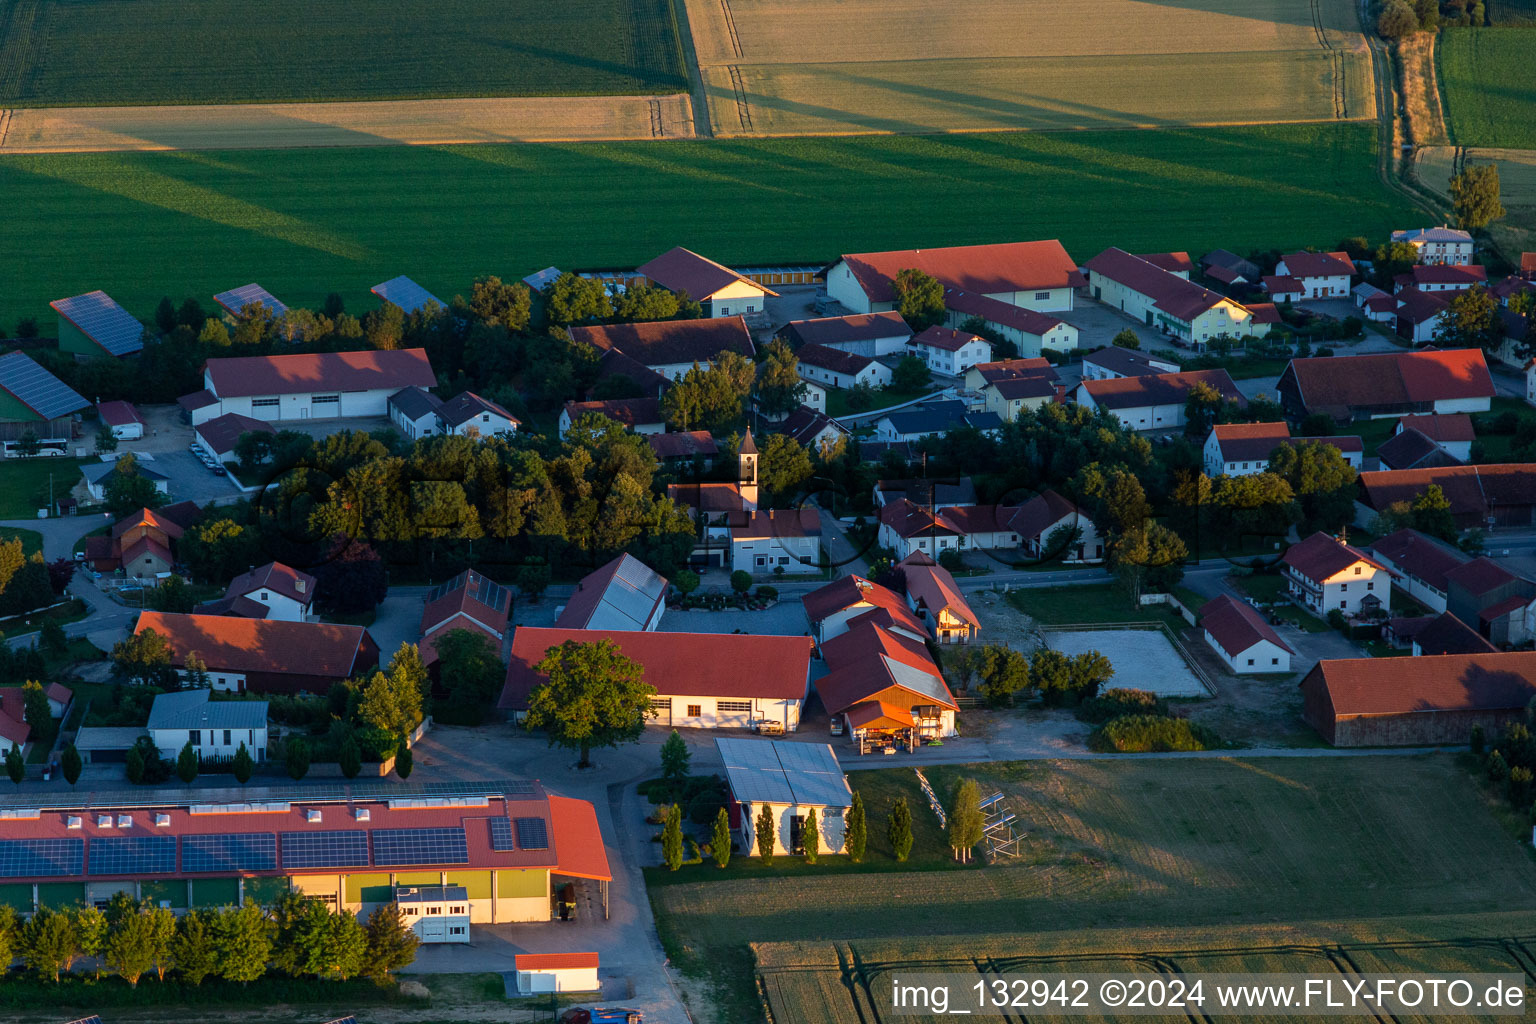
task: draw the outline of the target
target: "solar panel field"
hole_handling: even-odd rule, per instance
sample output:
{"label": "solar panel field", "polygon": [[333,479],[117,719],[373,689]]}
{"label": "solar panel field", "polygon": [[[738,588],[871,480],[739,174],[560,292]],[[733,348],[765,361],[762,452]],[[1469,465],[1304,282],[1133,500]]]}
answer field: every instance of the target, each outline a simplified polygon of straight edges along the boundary
{"label": "solar panel field", "polygon": [[1506,28],[1490,29],[1455,29],[1444,32],[1440,47],[1440,69],[1452,142],[1460,146],[1536,149],[1536,76],[1531,75],[1531,58],[1536,52],[1536,28]]}
{"label": "solar panel field", "polygon": [[[983,794],[1003,792],[1025,838],[1019,860],[980,869],[897,872],[884,853],[872,855],[869,872],[810,872],[792,862],[768,877],[668,882],[663,873],[648,878],[659,927],[672,961],[744,1015],[756,1001],[759,978],[775,1020],[822,1024],[853,1020],[887,1024],[862,993],[893,970],[1044,970],[1322,971],[1378,968],[1527,969],[1536,945],[1536,864],[1500,825],[1473,779],[1449,756],[1024,762],[924,769],[943,800],[964,777],[978,778]],[[872,850],[888,809],[878,795],[869,808]],[[913,811],[921,828],[936,832],[936,821],[920,801]],[[1428,940],[1455,940],[1442,947],[1416,946]],[[910,768],[875,772],[911,778]],[[867,773],[849,775],[856,790]]]}
{"label": "solar panel field", "polygon": [[1046,6],[1021,0],[979,0],[962,8],[916,0],[847,0],[833,5],[811,0],[687,0],[688,18],[716,134],[805,134],[1118,127],[1181,124],[1238,124],[1374,118],[1370,59],[1353,0],[1190,0],[1176,5],[1134,0],[1071,0]]}
{"label": "solar panel field", "polygon": [[567,268],[632,267],[679,243],[727,262],[811,262],[863,250],[1058,237],[1082,260],[1110,244],[1141,250],[1329,246],[1348,234],[1383,235],[1411,212],[1375,175],[1375,133],[1369,125],[1325,124],[1223,129],[621,143],[279,150],[0,157],[0,189],[8,199],[6,239],[28,258],[12,261],[0,297],[0,324],[31,315],[51,324],[50,300],[100,287],[147,321],[161,295],[208,297],[244,280],[256,280],[291,304],[316,306],[334,289],[356,310],[372,308],[371,285],[403,273],[446,300],[485,272],[514,278],[551,264]]}
{"label": "solar panel field", "polygon": [[0,0],[0,107],[346,100],[399,98],[674,93],[688,89],[671,0],[510,0],[437,0],[429,4],[389,0],[266,0],[258,6],[233,0]]}

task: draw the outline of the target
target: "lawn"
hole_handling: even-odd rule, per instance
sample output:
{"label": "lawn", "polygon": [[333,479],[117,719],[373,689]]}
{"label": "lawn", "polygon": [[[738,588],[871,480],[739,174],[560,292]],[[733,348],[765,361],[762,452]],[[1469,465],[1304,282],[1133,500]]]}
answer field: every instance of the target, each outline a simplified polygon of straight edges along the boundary
{"label": "lawn", "polygon": [[1043,624],[1054,625],[1091,623],[1108,624],[1142,621],[1166,620],[1170,625],[1185,626],[1184,619],[1156,605],[1137,608],[1132,605],[1126,591],[1115,584],[1023,588],[1012,590],[1007,596],[1008,604]]}
{"label": "lawn", "polygon": [[1343,235],[1380,237],[1414,215],[1376,176],[1373,125],[1335,124],[1236,128],[595,144],[353,148],[0,157],[0,188],[8,199],[7,241],[29,257],[11,265],[0,299],[0,324],[31,314],[51,326],[50,300],[101,287],[146,321],[162,295],[207,297],[236,283],[256,279],[290,305],[317,306],[335,290],[357,314],[378,304],[367,289],[402,272],[445,299],[467,291],[478,274],[516,278],[552,263],[566,269],[632,267],[679,243],[730,264],[824,263],[845,252],[1057,237],[1079,261],[1112,244],[1136,251],[1331,247]]}
{"label": "lawn", "polygon": [[[652,885],[650,894],[667,954],[688,975],[714,982],[723,1020],[755,1021],[752,943],[907,943],[939,960],[964,936],[964,949],[1001,957],[1034,952],[1037,932],[1080,933],[1050,940],[1093,944],[1100,929],[1147,928],[1160,934],[1144,943],[1108,945],[1110,950],[1189,949],[1187,929],[1220,928],[1227,949],[1254,945],[1279,958],[1287,931],[1345,938],[1356,919],[1396,918],[1394,928],[1412,932],[1420,919],[1439,914],[1482,915],[1503,936],[1530,935],[1536,923],[1536,867],[1528,852],[1509,840],[1471,777],[1449,757],[1206,759],[995,763],[926,769],[937,792],[947,795],[964,776],[978,778],[983,794],[1003,792],[1027,835],[1018,860],[970,871],[879,872]],[[778,1011],[774,1019],[821,1024],[872,1017]],[[916,953],[865,960],[910,964]],[[858,771],[850,781],[862,790],[872,774]],[[1518,913],[1518,922],[1492,920],[1501,911]],[[1265,933],[1244,941],[1247,928]],[[912,773],[895,767],[875,774]],[[933,819],[925,806],[914,817]]]}
{"label": "lawn", "polygon": [[1326,622],[1294,604],[1286,602],[1287,583],[1281,574],[1258,574],[1247,575],[1233,575],[1231,578],[1235,586],[1257,602],[1274,606],[1270,610],[1274,615],[1293,623],[1308,632],[1326,632],[1331,628]]}
{"label": "lawn", "polygon": [[0,519],[34,519],[38,509],[48,506],[51,491],[54,498],[66,496],[74,485],[81,480],[79,468],[86,460],[55,457],[41,457],[29,459],[10,459],[0,462]]}
{"label": "lawn", "polygon": [[1456,145],[1536,149],[1536,77],[1531,76],[1530,55],[1536,52],[1536,28],[1503,27],[1488,29],[1451,29],[1443,33],[1439,53],[1440,74],[1450,134]]}
{"label": "lawn", "polygon": [[449,0],[417,5],[396,0],[333,0],[318,6],[305,0],[266,0],[255,18],[249,5],[233,0],[208,0],[190,5],[173,0],[13,0],[0,10],[0,106],[36,106],[291,101],[466,96],[665,93],[686,91],[687,84],[670,0],[570,0],[558,4]]}
{"label": "lawn", "polygon": [[924,388],[913,390],[901,390],[893,388],[884,388],[875,394],[875,404],[863,410],[852,409],[848,403],[848,391],[844,389],[829,389],[827,393],[827,415],[834,418],[888,407],[918,398],[931,392],[933,388]]}
{"label": "lawn", "polygon": [[22,541],[23,553],[28,557],[42,550],[42,535],[36,531],[23,529],[10,529],[0,529],[0,541],[9,542],[18,538]]}

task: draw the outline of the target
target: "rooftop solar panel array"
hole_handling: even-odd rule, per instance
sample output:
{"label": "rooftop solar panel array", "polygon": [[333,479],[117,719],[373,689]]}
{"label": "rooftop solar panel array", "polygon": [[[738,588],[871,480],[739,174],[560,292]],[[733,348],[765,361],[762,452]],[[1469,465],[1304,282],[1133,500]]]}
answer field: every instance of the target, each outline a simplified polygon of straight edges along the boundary
{"label": "rooftop solar panel array", "polygon": [[515,823],[518,846],[524,850],[547,850],[549,846],[548,835],[546,823],[542,818],[530,817],[517,817]]}
{"label": "rooftop solar panel array", "polygon": [[431,302],[446,308],[446,304],[406,276],[402,275],[373,287],[372,292],[381,298],[399,307],[408,314],[419,310]]}
{"label": "rooftop solar panel array", "polygon": [[44,419],[50,420],[67,416],[87,407],[90,403],[75,391],[22,352],[11,352],[0,357],[0,388],[12,395]]}
{"label": "rooftop solar panel array", "polygon": [[613,579],[605,588],[601,599],[586,625],[588,629],[641,629],[664,592],[667,582],[646,564],[630,556],[621,558]]}
{"label": "rooftop solar panel array", "polygon": [[513,838],[512,823],[508,817],[496,817],[489,819],[489,823],[492,849],[498,851],[512,851],[516,849]]}
{"label": "rooftop solar panel array", "polygon": [[352,830],[324,830],[308,832],[281,832],[281,861],[284,869],[347,867],[369,867],[368,834],[364,829]]}
{"label": "rooftop solar panel array", "polygon": [[486,577],[478,577],[479,585],[477,590],[478,600],[491,607],[501,609],[508,601],[508,589]]}
{"label": "rooftop solar panel array", "polygon": [[719,738],[715,741],[724,761],[731,790],[738,801],[841,807],[850,806],[851,798],[845,777],[828,745],[781,741]]}
{"label": "rooftop solar panel array", "polygon": [[368,800],[444,799],[501,796],[514,799],[534,797],[538,791],[536,784],[528,780],[491,780],[483,782],[462,782],[402,783],[392,779],[386,781],[355,781],[330,785],[284,785],[197,789],[195,801],[183,801],[169,797],[164,789],[142,788],[77,792],[66,789],[12,793],[0,792],[0,809],[25,809],[33,818],[42,810],[112,809],[164,808],[168,806],[197,806],[202,807],[237,806],[248,811],[275,805],[345,803]]}
{"label": "rooftop solar panel array", "polygon": [[116,836],[112,837],[94,837],[90,840],[89,875],[123,875],[168,874],[176,872],[176,839],[172,836]]}
{"label": "rooftop solar panel array", "polygon": [[442,827],[415,829],[383,829],[372,832],[374,864],[378,866],[388,866],[422,864],[451,864],[468,862],[467,837],[463,827]]}
{"label": "rooftop solar panel array", "polygon": [[773,741],[775,750],[794,795],[797,804],[835,807],[848,806],[851,802],[851,794],[844,775],[828,745]]}
{"label": "rooftop solar panel array", "polygon": [[279,316],[286,312],[288,307],[258,284],[253,283],[214,295],[215,301],[232,313],[238,313],[247,305],[262,305],[275,316]]}
{"label": "rooftop solar panel array", "polygon": [[181,870],[186,873],[275,870],[277,866],[277,841],[275,833],[235,833],[221,834],[187,835],[181,838]]}
{"label": "rooftop solar panel array", "polygon": [[142,350],[144,326],[104,292],[97,291],[52,302],[52,307],[110,354],[120,356],[134,353]]}
{"label": "rooftop solar panel array", "polygon": [[10,839],[0,841],[0,877],[66,877],[82,875],[84,870],[84,839]]}

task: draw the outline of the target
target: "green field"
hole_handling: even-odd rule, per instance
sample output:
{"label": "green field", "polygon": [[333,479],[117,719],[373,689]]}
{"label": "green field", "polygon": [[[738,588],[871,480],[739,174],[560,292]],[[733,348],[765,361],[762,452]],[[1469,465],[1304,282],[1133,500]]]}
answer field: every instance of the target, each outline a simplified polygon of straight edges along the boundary
{"label": "green field", "polygon": [[85,460],[63,457],[39,457],[28,459],[11,459],[0,462],[0,519],[34,519],[38,509],[48,506],[50,494],[50,477],[53,498],[64,497],[81,480],[80,467]]}
{"label": "green field", "polygon": [[[903,943],[933,960],[1015,956],[1035,952],[1044,932],[1080,951],[1098,944],[1101,929],[1155,929],[1132,944],[1108,944],[1126,966],[1148,949],[1187,950],[1197,945],[1252,946],[1253,962],[1296,963],[1278,948],[1294,941],[1317,947],[1331,942],[1486,934],[1508,937],[1536,935],[1536,864],[1496,819],[1475,781],[1449,757],[1378,756],[1002,763],[925,769],[944,799],[963,776],[979,779],[983,793],[1002,791],[1027,835],[1019,861],[975,870],[849,873],[651,885],[651,897],[668,955],[691,977],[710,983],[723,1020],[756,1020],[753,943],[814,943],[824,963],[855,962],[858,949]],[[847,1002],[830,1017],[807,1003],[776,1007],[775,1019],[817,1024],[859,1019]],[[884,827],[885,801],[869,801],[871,838]],[[1440,928],[1429,919],[1448,914],[1482,915],[1487,927],[1470,918]],[[1192,956],[1185,969],[1243,970],[1235,966],[1200,965]],[[931,824],[932,814],[920,803],[913,816]],[[831,989],[849,998],[833,967]],[[849,782],[861,790],[869,773],[856,772]],[[1449,954],[1430,961],[1445,966],[1458,962]],[[878,772],[912,777],[908,767]]]}
{"label": "green field", "polygon": [[441,0],[427,5],[389,0],[331,0],[320,6],[304,0],[267,0],[257,8],[232,0],[204,0],[194,5],[168,0],[0,0],[0,106],[38,106],[290,101],[519,95],[624,94],[686,91],[687,85],[670,0],[566,0],[560,3]]}
{"label": "green field", "polygon": [[28,258],[12,262],[0,300],[0,324],[29,314],[51,323],[47,301],[101,287],[146,319],[161,295],[208,297],[237,283],[257,280],[289,305],[314,305],[335,290],[356,310],[373,307],[367,288],[403,272],[447,299],[485,272],[516,278],[553,263],[567,269],[633,267],[678,243],[729,263],[822,263],[848,251],[1059,237],[1080,261],[1113,244],[1135,251],[1325,247],[1348,235],[1381,236],[1413,216],[1402,199],[1382,186],[1375,173],[1373,127],[1357,123],[1224,129],[597,144],[110,154],[0,158],[0,190],[7,198],[7,244]]}
{"label": "green field", "polygon": [[1440,70],[1451,137],[1457,145],[1525,149],[1536,149],[1536,76],[1531,75],[1531,56],[1536,53],[1536,28],[1456,29],[1444,32],[1440,46]]}

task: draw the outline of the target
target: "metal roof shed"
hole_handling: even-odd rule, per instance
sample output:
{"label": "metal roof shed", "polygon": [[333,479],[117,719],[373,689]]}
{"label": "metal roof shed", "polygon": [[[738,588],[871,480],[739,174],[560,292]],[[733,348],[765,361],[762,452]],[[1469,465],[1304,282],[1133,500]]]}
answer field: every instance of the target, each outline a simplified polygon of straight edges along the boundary
{"label": "metal roof shed", "polygon": [[446,304],[408,277],[402,275],[374,286],[370,291],[378,297],[399,307],[407,314],[419,311],[430,302],[446,309]]}
{"label": "metal roof shed", "polygon": [[29,424],[63,419],[91,405],[84,398],[28,356],[18,351],[0,356],[0,423]]}
{"label": "metal roof shed", "polygon": [[104,292],[96,291],[51,302],[50,306],[59,314],[59,349],[83,358],[92,358],[104,354],[119,357],[138,353],[143,347],[144,326]]}
{"label": "metal roof shed", "polygon": [[288,307],[257,283],[251,283],[214,295],[214,301],[232,316],[238,316],[245,307],[251,305],[259,305],[265,308],[274,316],[280,316],[287,311]]}

